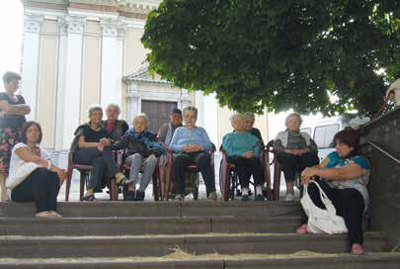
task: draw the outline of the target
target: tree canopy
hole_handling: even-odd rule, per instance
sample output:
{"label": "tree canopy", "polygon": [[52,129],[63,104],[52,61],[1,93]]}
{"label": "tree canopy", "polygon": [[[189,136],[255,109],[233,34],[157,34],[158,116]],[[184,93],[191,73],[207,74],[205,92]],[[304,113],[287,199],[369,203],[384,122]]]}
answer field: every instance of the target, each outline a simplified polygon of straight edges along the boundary
{"label": "tree canopy", "polygon": [[149,49],[148,59],[150,71],[157,73],[178,87],[210,93],[215,92],[220,104],[239,111],[249,111],[260,112],[266,107],[270,110],[282,111],[291,108],[303,113],[320,111],[327,116],[356,108],[360,113],[375,112],[388,84],[400,70],[400,1],[393,0],[194,0],[165,0],[149,14],[142,39],[144,46]]}

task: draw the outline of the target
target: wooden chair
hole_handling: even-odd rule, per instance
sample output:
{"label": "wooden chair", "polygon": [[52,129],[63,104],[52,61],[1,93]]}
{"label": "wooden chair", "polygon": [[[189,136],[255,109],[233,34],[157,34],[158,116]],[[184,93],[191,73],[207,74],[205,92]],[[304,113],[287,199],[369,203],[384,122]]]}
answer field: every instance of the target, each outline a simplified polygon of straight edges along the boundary
{"label": "wooden chair", "polygon": [[[93,166],[89,165],[74,164],[73,159],[73,154],[71,151],[68,156],[68,163],[66,183],[65,201],[68,202],[69,200],[69,196],[72,178],[73,170],[75,169],[79,171],[80,173],[80,201],[83,201],[83,197],[85,188],[86,187],[91,175],[92,169],[93,171]],[[112,179],[110,183],[110,200],[114,201],[118,200],[118,189],[116,185],[115,179]]]}
{"label": "wooden chair", "polygon": [[[274,165],[273,183],[273,187],[272,194],[273,200],[277,200],[277,202],[280,198],[280,192],[281,176],[282,170],[281,165],[278,161],[277,154],[274,150],[273,147],[274,140],[270,140],[272,141],[269,141],[266,147],[267,147],[268,155],[266,155],[267,160],[266,163],[268,163],[268,170],[270,165]],[[301,186],[300,177],[300,173],[299,173],[301,169],[299,166],[298,170],[298,174],[296,172],[294,185],[295,185],[299,190]],[[269,162],[269,153],[273,153],[273,157],[271,162]]]}
{"label": "wooden chair", "polygon": [[[271,184],[270,175],[270,165],[274,165],[273,183],[273,187],[271,191],[273,200],[279,200],[280,190],[281,170],[280,165],[277,159],[277,155],[273,148],[274,140],[272,140],[267,143],[265,151],[265,160],[266,168],[268,171],[269,184]],[[272,160],[270,162],[270,154],[273,154]]]}
{"label": "wooden chair", "polygon": [[234,200],[236,185],[232,182],[236,182],[238,176],[237,173],[235,165],[227,161],[227,155],[225,151],[221,145],[220,150],[221,154],[222,152],[222,158],[220,163],[219,176],[219,180],[220,190],[222,197],[224,201],[228,201],[229,199]]}
{"label": "wooden chair", "polygon": [[[163,200],[162,185],[161,179],[164,172],[160,163],[160,157],[158,157],[157,160],[157,164],[152,176],[153,190],[153,194],[155,202],[156,201]],[[127,163],[123,162],[123,152],[124,151],[120,150],[117,153],[117,163],[120,171],[124,173],[126,177],[129,177],[130,166]],[[142,167],[138,172],[143,173]]]}

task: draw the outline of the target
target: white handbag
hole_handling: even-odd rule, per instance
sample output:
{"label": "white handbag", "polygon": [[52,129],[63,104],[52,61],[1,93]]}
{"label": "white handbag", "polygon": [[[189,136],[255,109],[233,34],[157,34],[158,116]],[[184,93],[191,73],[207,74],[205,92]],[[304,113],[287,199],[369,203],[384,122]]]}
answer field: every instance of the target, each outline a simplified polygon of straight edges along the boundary
{"label": "white handbag", "polygon": [[318,187],[320,195],[321,200],[327,209],[322,209],[316,206],[313,202],[308,194],[307,187],[305,184],[304,187],[303,195],[300,201],[305,212],[308,217],[308,222],[307,224],[309,233],[326,233],[330,234],[345,233],[348,231],[343,218],[340,216],[336,215],[336,210],[330,199],[327,196],[318,183],[311,180],[309,184],[314,184]]}
{"label": "white handbag", "polygon": [[6,187],[11,190],[15,189],[18,185],[24,181],[33,171],[42,166],[33,162],[26,162],[21,165],[17,168],[15,173],[10,173],[6,181]]}

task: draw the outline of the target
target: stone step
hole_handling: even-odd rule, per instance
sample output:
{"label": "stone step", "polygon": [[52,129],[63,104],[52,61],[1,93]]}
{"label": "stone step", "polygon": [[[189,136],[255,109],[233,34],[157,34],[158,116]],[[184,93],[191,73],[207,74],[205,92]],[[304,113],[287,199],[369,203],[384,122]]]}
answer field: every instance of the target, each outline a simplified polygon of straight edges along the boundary
{"label": "stone step", "polygon": [[[69,203],[59,202],[59,212],[66,217],[133,217],[137,216],[144,217],[160,217],[205,216],[209,217],[218,216],[266,216],[270,217],[275,216],[302,216],[301,206],[299,202],[256,202],[252,201],[246,202],[237,201],[227,202],[217,201],[219,202],[199,201],[175,202],[116,202],[105,201],[101,202],[73,202]],[[0,203],[0,217],[31,217],[34,213],[34,205],[31,203]]]}
{"label": "stone step", "polygon": [[[256,254],[284,254],[296,252],[302,250],[324,253],[338,253],[348,251],[346,235],[337,235],[317,234],[309,235],[287,234],[204,234],[200,235],[160,235],[138,236],[87,236],[83,237],[65,236],[0,236],[0,258],[33,258],[96,257],[128,257],[133,255],[145,257],[149,256],[158,257],[170,254],[173,249],[180,249],[191,254],[206,254],[210,253],[231,254],[251,253]],[[388,247],[385,233],[377,232],[366,232],[364,246],[366,250],[375,252],[386,251]]]}
{"label": "stone step", "polygon": [[113,235],[117,236],[122,235],[171,234],[190,234],[213,233],[291,233],[301,224],[301,216],[265,217],[261,216],[257,217],[241,217],[223,216],[221,217],[114,217],[90,218],[67,218],[51,220],[47,220],[35,218],[0,218],[0,235],[20,235],[51,236],[55,235],[76,236],[109,235]]}
{"label": "stone step", "polygon": [[315,253],[298,253],[300,254],[261,256],[248,255],[232,256],[215,256],[192,258],[184,257],[179,259],[163,258],[149,258],[127,257],[121,259],[115,258],[88,258],[68,259],[8,260],[0,260],[0,269],[88,269],[102,269],[100,268],[115,269],[134,268],[138,269],[145,268],[170,269],[177,268],[220,269],[242,269],[246,268],[259,269],[264,268],[285,269],[289,268],[300,269],[341,269],[345,268],[360,269],[398,269],[400,262],[400,253],[367,253],[361,256],[354,256],[346,254],[334,254],[330,255]]}

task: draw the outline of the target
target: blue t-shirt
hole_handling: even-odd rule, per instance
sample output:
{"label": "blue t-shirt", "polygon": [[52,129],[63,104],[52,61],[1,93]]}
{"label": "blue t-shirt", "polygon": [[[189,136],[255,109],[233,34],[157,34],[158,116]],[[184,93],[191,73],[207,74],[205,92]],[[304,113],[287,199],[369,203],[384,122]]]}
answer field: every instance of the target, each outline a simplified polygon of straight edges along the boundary
{"label": "blue t-shirt", "polygon": [[261,147],[260,146],[260,140],[255,136],[247,132],[241,133],[231,132],[224,136],[223,141],[223,148],[226,152],[228,156],[243,156],[247,152],[252,151],[255,157],[259,157]]}
{"label": "blue t-shirt", "polygon": [[325,168],[337,168],[345,166],[350,163],[354,163],[363,169],[363,173],[361,177],[349,180],[333,180],[325,179],[329,186],[336,189],[353,188],[359,191],[363,197],[365,203],[365,207],[367,207],[369,202],[369,196],[367,188],[367,184],[369,183],[370,167],[368,160],[363,156],[356,156],[344,159],[340,158],[340,157],[336,151],[330,153],[327,157],[329,158],[329,162],[326,164]]}
{"label": "blue t-shirt", "polygon": [[195,144],[201,146],[203,149],[203,151],[208,151],[212,148],[212,144],[204,128],[200,127],[196,127],[192,129],[189,129],[183,126],[176,129],[173,136],[171,141],[169,147],[173,152],[178,153],[182,152],[183,146],[188,145]]}

